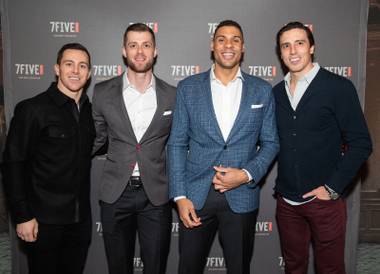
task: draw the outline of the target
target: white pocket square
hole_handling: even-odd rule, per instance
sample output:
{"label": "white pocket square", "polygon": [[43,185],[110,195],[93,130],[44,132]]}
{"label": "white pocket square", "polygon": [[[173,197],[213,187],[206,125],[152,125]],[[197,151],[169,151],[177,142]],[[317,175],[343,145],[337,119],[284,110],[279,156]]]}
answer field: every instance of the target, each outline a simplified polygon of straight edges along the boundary
{"label": "white pocket square", "polygon": [[253,109],[262,108],[263,106],[263,104],[252,104],[251,107]]}
{"label": "white pocket square", "polygon": [[172,113],[172,111],[170,110],[168,110],[164,112],[163,115],[164,116],[171,115]]}

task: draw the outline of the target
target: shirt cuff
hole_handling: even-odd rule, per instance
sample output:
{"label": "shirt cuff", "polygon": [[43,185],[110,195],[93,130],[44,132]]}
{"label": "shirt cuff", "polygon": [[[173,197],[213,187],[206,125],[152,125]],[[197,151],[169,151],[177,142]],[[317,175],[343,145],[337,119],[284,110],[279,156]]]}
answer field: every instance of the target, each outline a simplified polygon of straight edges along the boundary
{"label": "shirt cuff", "polygon": [[241,169],[247,174],[248,178],[248,181],[246,183],[250,182],[251,180],[252,182],[252,178],[253,179],[251,175],[246,169]]}
{"label": "shirt cuff", "polygon": [[183,196],[178,196],[173,198],[174,202],[175,202],[181,199],[185,199],[187,197],[185,196],[181,195]]}

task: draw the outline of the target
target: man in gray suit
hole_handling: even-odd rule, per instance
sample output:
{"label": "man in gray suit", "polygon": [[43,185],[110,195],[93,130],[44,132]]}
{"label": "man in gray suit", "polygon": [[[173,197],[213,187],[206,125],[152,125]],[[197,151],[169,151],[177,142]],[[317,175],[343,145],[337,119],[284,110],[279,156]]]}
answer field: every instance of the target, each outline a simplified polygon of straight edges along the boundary
{"label": "man in gray suit", "polygon": [[108,141],[108,151],[101,179],[100,194],[101,216],[107,260],[110,274],[123,273],[133,273],[133,262],[136,231],[138,232],[142,259],[144,266],[144,274],[165,273],[166,263],[170,245],[171,223],[171,208],[168,202],[168,185],[166,173],[166,156],[165,147],[170,132],[172,119],[172,112],[175,102],[175,88],[166,83],[153,75],[152,70],[157,53],[154,33],[150,28],[140,22],[129,26],[125,31],[122,52],[128,67],[126,72],[122,75],[98,84],[94,87],[93,104],[93,114],[97,135],[94,147],[94,153],[98,150]]}

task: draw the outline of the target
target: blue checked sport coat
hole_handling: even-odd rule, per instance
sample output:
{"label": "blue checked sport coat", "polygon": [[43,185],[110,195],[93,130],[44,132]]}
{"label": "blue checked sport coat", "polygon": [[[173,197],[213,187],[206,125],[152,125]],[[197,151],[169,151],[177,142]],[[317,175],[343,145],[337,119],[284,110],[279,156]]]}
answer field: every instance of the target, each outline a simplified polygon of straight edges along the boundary
{"label": "blue checked sport coat", "polygon": [[225,192],[226,198],[232,210],[237,213],[251,212],[259,207],[259,188],[257,184],[266,173],[269,166],[279,150],[279,144],[275,116],[275,105],[271,87],[266,81],[242,72],[243,80],[243,87],[240,108],[233,127],[226,141],[224,140],[217,121],[213,106],[210,84],[210,71],[188,77],[178,84],[176,102],[171,133],[168,144],[169,198],[185,196],[192,201],[196,209],[201,209],[204,204],[215,173],[213,166],[221,165],[225,167],[231,167],[245,169],[251,174],[255,183],[248,185],[244,184],[234,189]]}

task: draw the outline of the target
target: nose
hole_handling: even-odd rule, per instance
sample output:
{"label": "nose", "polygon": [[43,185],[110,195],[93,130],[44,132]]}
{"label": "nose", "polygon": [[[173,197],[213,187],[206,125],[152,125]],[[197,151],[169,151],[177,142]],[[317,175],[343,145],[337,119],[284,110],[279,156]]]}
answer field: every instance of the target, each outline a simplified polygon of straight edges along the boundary
{"label": "nose", "polygon": [[143,45],[139,45],[138,47],[137,45],[137,52],[140,53],[143,51]]}
{"label": "nose", "polygon": [[292,45],[290,45],[290,52],[291,54],[295,54],[296,52],[296,47]]}
{"label": "nose", "polygon": [[231,48],[232,46],[233,45],[231,40],[227,39],[225,45],[226,48]]}
{"label": "nose", "polygon": [[79,64],[77,65],[73,65],[73,73],[78,74],[79,72],[80,65]]}

